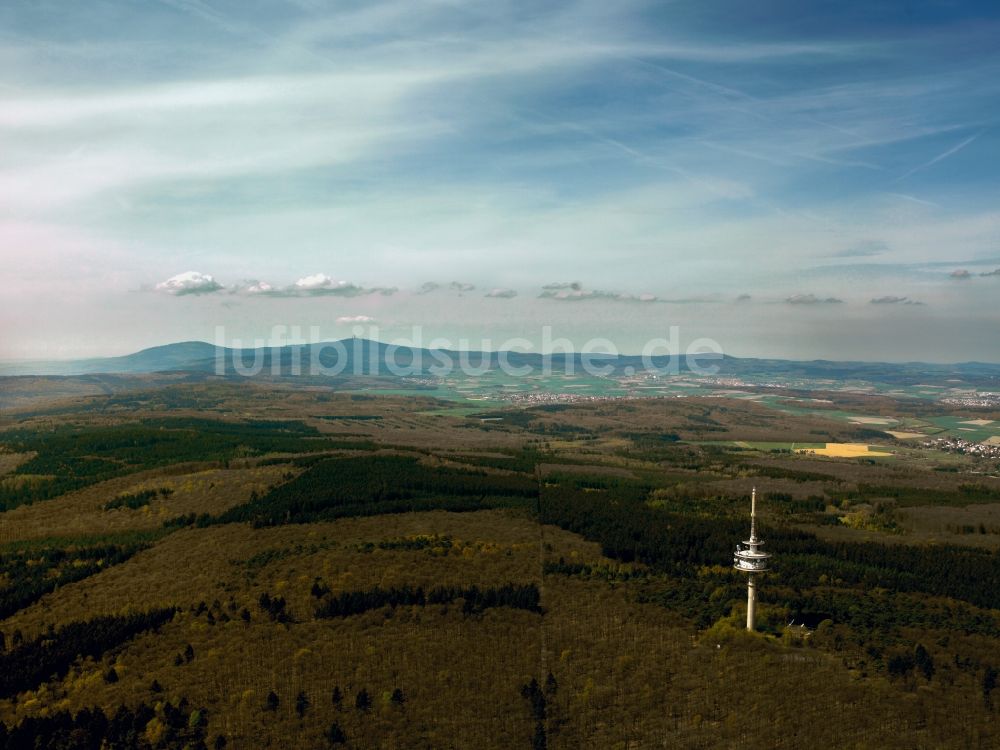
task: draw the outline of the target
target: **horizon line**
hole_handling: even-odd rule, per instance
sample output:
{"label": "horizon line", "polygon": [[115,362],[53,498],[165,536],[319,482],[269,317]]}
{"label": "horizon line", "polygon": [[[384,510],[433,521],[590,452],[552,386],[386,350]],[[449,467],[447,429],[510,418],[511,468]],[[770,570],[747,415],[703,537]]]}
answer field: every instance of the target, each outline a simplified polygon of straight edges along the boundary
{"label": "horizon line", "polygon": [[[24,365],[50,363],[66,364],[85,361],[122,359],[158,349],[187,344],[199,344],[228,351],[253,351],[257,349],[274,349],[326,345],[356,340],[404,349],[418,349],[449,353],[470,353],[497,354],[503,352],[522,355],[547,356],[579,356],[583,354],[592,357],[621,358],[626,357],[642,357],[642,353],[566,352],[552,352],[520,351],[513,349],[459,349],[433,348],[408,344],[397,344],[376,339],[355,336],[312,342],[288,343],[277,346],[249,347],[227,347],[200,339],[191,339],[148,346],[125,354],[54,358],[0,358],[0,365]],[[717,355],[724,359],[771,361],[798,363],[809,363],[826,362],[844,364],[928,365],[935,366],[985,365],[1000,368],[1000,361],[972,360],[954,361],[842,359],[815,358],[811,359],[801,359],[767,356],[739,356],[721,352],[704,351],[699,353],[672,354],[652,354],[651,358],[660,359],[678,356],[687,358]],[[31,374],[10,376],[0,373],[0,377],[25,377]]]}

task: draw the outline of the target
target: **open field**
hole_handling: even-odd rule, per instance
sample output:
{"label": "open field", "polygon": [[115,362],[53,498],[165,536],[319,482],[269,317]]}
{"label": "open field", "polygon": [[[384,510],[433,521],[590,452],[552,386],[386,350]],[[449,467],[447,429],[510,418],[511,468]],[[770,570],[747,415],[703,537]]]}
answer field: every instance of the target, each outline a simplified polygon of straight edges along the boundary
{"label": "open field", "polygon": [[993,420],[971,420],[967,417],[957,416],[934,416],[928,418],[928,422],[940,431],[948,435],[978,442],[984,442],[994,437],[1000,437],[1000,423]]}
{"label": "open field", "polygon": [[894,425],[899,420],[889,417],[872,417],[856,416],[849,418],[849,421],[859,424],[884,426],[883,425]]}

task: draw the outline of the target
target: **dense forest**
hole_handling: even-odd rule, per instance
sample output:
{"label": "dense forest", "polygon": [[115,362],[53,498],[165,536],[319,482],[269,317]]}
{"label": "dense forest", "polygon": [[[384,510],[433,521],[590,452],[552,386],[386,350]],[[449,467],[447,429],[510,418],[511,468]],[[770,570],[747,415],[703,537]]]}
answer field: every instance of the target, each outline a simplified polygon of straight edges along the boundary
{"label": "dense forest", "polygon": [[128,544],[107,544],[79,547],[68,547],[48,546],[40,549],[30,548],[0,553],[0,618],[7,617],[61,586],[80,580],[125,561],[139,551],[148,547],[148,543],[137,542]]}
{"label": "dense forest", "polygon": [[90,656],[98,659],[107,651],[120,645],[137,634],[161,626],[174,616],[176,610],[169,608],[119,616],[108,616],[70,623],[34,639],[15,645],[0,656],[0,697],[9,698],[22,691],[32,689],[51,676],[63,674],[77,658]]}
{"label": "dense forest", "polygon": [[248,521],[260,527],[286,523],[306,523],[343,517],[437,509],[456,511],[471,511],[494,507],[533,506],[538,492],[536,479],[529,476],[490,474],[480,471],[425,466],[412,456],[376,455],[357,457],[327,459],[314,464],[298,477],[275,488],[265,495],[232,509],[216,520],[221,523]]}
{"label": "dense forest", "polygon": [[466,587],[435,587],[426,592],[422,587],[402,587],[386,589],[377,587],[366,591],[347,591],[324,596],[316,610],[316,616],[322,618],[347,617],[383,607],[420,606],[438,605],[461,601],[463,614],[476,614],[495,607],[508,607],[540,613],[540,594],[536,584],[519,585],[507,584],[502,586],[481,588],[475,585]]}
{"label": "dense forest", "polygon": [[[511,747],[779,746],[782,726],[804,742],[848,736],[860,747],[990,746],[1000,694],[1000,558],[989,513],[1000,494],[990,478],[947,462],[833,460],[723,443],[740,419],[754,430],[773,429],[754,407],[636,403],[488,411],[466,416],[434,416],[434,402],[284,393],[263,401],[268,418],[224,421],[190,414],[87,421],[79,411],[63,425],[23,423],[1,433],[6,467],[0,489],[11,530],[0,553],[0,750],[6,747],[250,747],[258,736],[279,747],[432,747],[453,746]],[[731,567],[733,548],[748,534],[747,496],[756,483],[764,512],[759,529],[775,558],[760,582],[757,634],[744,631],[746,579]],[[910,509],[974,533],[926,543],[915,540]],[[840,710],[853,719],[840,731],[817,718]],[[851,513],[877,520],[863,536],[847,523]],[[745,674],[758,686],[738,695],[730,687]],[[244,401],[221,401],[220,411],[246,414]],[[827,424],[815,424],[816,434],[849,434]]]}
{"label": "dense forest", "polygon": [[[777,526],[763,528],[763,537],[783,554],[772,565],[784,584],[799,588],[813,585],[821,574],[846,585],[946,595],[983,607],[1000,609],[1000,556],[994,552],[953,546],[936,548],[932,556],[920,548],[894,544],[822,541],[808,532]],[[730,555],[735,541],[747,533],[746,523],[735,518],[713,518],[677,514],[630,499],[623,493],[617,493],[613,503],[602,495],[570,488],[549,486],[542,489],[541,517],[544,522],[561,526],[601,543],[606,555],[628,562],[639,561],[667,572],[691,573],[696,565],[716,565]]]}
{"label": "dense forest", "polygon": [[[92,748],[106,748],[110,750],[155,750],[207,749],[206,738],[207,713],[203,709],[191,708],[183,698],[176,707],[169,700],[154,707],[143,703],[135,707],[121,706],[108,717],[101,708],[84,709],[73,715],[64,710],[47,717],[28,718],[12,729],[0,722],[0,750],[24,750],[28,748],[50,748],[54,750],[88,750]],[[220,750],[228,745],[224,736],[218,735],[212,743],[213,748]]]}
{"label": "dense forest", "polygon": [[10,430],[3,434],[7,449],[36,454],[16,469],[13,476],[22,481],[0,480],[0,508],[10,509],[20,505],[50,498],[117,476],[160,466],[190,461],[218,461],[275,452],[303,452],[345,448],[362,449],[374,447],[369,441],[337,440],[322,436],[316,429],[297,421],[230,422],[195,418],[141,419],[131,424],[111,426],[61,426],[48,431]]}

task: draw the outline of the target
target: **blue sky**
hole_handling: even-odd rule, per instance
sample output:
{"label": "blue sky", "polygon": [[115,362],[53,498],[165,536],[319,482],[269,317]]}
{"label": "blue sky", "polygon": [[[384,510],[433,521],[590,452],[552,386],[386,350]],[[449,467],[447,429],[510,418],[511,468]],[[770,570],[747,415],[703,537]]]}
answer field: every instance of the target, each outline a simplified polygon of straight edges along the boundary
{"label": "blue sky", "polygon": [[213,338],[216,325],[245,340],[267,335],[273,325],[320,325],[325,339],[347,335],[358,323],[377,324],[382,338],[407,335],[419,324],[428,338],[538,338],[543,325],[576,341],[604,335],[629,352],[678,324],[685,340],[710,335],[730,354],[814,358],[1000,360],[1000,274],[1000,192],[996,172],[1000,142],[1000,12],[994,4],[963,2],[370,2],[191,0],[7,1],[0,8],[0,246],[8,279],[0,306],[0,358],[55,357],[120,353],[173,340]]}

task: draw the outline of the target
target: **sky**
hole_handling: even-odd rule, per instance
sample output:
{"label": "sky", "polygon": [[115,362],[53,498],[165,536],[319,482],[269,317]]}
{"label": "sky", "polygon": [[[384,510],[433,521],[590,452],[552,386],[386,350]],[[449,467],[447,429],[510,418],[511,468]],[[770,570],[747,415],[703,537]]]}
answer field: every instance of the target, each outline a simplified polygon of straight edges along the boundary
{"label": "sky", "polygon": [[1000,7],[996,3],[760,0],[514,2],[254,0],[5,0],[0,6],[0,359],[46,359],[121,354],[177,340],[272,341],[280,325],[332,339],[357,334],[490,349],[519,336],[538,352],[546,330],[579,348],[596,336],[631,354],[676,328],[682,346],[710,337],[729,355],[799,358],[1000,362],[1000,45]]}

